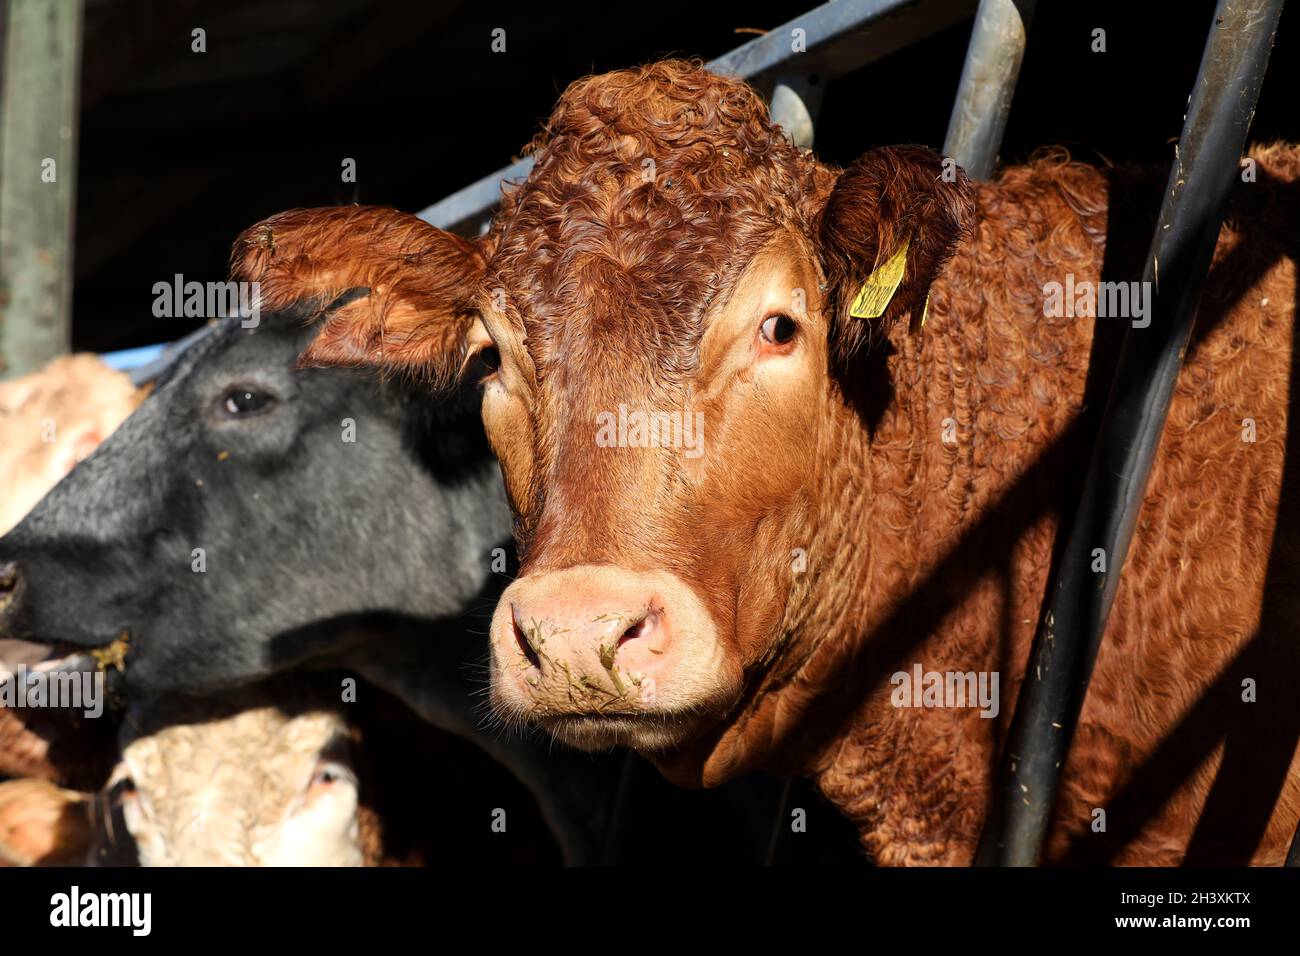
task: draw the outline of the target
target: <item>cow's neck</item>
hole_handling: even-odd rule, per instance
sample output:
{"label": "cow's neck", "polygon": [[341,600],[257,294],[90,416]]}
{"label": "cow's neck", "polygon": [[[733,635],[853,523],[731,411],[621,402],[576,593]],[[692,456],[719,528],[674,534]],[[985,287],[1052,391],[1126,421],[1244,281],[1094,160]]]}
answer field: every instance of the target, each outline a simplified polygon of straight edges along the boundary
{"label": "cow's neck", "polygon": [[[925,339],[901,337],[887,364],[896,389],[870,428],[871,408],[835,401],[821,459],[827,469],[820,482],[823,513],[805,580],[797,584],[784,622],[790,647],[746,701],[736,720],[709,745],[701,782],[714,783],[756,767],[815,776],[827,797],[858,825],[866,845],[879,862],[968,862],[984,818],[998,743],[1006,731],[1047,580],[1061,486],[1061,456],[1043,453],[1068,431],[1077,406],[1065,401],[1025,428],[1018,440],[997,446],[1003,461],[977,460],[993,443],[971,441],[976,411],[1021,398],[1027,379],[993,395],[974,378],[997,348],[986,330],[963,328],[940,314],[927,323]],[[998,674],[998,716],[985,719],[979,706],[895,707],[893,674],[914,675],[919,664],[923,675],[973,672],[988,691]],[[1054,372],[1066,388],[1081,391],[1089,344],[1082,338]]]}
{"label": "cow's neck", "polygon": [[879,862],[944,863],[968,862],[985,813],[990,768],[1002,721],[983,717],[975,701],[951,699],[949,674],[974,674],[976,690],[993,691],[992,675],[998,674],[998,714],[1007,696],[1002,627],[1010,617],[1033,618],[1027,591],[1016,597],[1003,592],[1005,583],[1032,573],[991,564],[994,548],[979,543],[987,507],[1008,489],[975,466],[962,442],[972,414],[964,359],[944,347],[953,341],[902,339],[889,365],[899,391],[872,430],[853,426],[860,413],[844,409],[825,489],[859,489],[850,521],[824,521],[820,538],[830,584],[818,596],[830,604],[811,621],[815,649],[796,674],[811,694],[827,680],[840,688],[837,726],[816,726],[796,748],[810,758],[805,770],[816,777],[824,794],[857,824],[867,847]]}
{"label": "cow's neck", "polygon": [[[1019,186],[979,185],[980,222],[931,290],[929,319],[917,336],[897,327],[856,382],[875,391],[862,400],[828,397],[818,487],[820,517],[807,568],[792,589],[783,626],[786,644],[724,729],[680,758],[675,778],[711,784],[759,767],[814,776],[829,799],[858,825],[864,843],[880,863],[969,862],[985,817],[998,744],[1004,739],[1047,585],[1058,513],[1077,497],[1080,469],[1068,465],[1086,459],[1122,326],[1112,325],[1093,343],[1094,323],[1044,315],[1034,301],[1006,293],[1007,282],[1029,291],[1066,276],[1097,279],[1107,232],[1104,178],[1089,172],[1071,172],[1067,190],[1046,189],[1026,178]],[[979,707],[896,707],[891,676],[921,671],[999,674],[999,714],[982,719]],[[1114,268],[1140,270],[1145,244],[1126,259],[1120,242]],[[1036,254],[1011,253],[1033,240],[1043,244]]]}

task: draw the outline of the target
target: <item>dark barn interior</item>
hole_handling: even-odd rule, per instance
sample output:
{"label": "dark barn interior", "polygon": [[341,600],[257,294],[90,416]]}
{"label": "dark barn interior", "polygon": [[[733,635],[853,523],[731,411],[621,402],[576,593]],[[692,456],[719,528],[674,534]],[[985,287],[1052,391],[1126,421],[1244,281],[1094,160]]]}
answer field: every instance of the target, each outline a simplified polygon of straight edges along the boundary
{"label": "dark barn interior", "polygon": [[[606,4],[573,1],[539,12],[532,3],[471,4],[441,0],[226,0],[91,0],[86,4],[77,192],[73,348],[103,352],[178,338],[196,322],[154,318],[152,285],[180,273],[198,279],[222,279],[231,240],[242,228],[280,209],[358,201],[418,210],[516,158],[565,85],[582,75],[641,63],[666,53],[711,58],[800,15],[810,4],[791,0],[709,4],[664,0],[645,13],[621,15]],[[1001,155],[1006,162],[1023,159],[1042,146],[1064,144],[1082,159],[1167,161],[1180,125],[1214,6],[1211,0],[1143,4],[1104,2],[1038,5]],[[828,85],[814,146],[824,158],[843,164],[874,145],[911,142],[941,146],[972,23],[966,19]],[[1251,138],[1300,138],[1292,105],[1300,50],[1292,13],[1284,14]],[[207,53],[191,53],[191,30],[206,29]],[[1106,29],[1107,52],[1092,53],[1093,29]],[[343,159],[356,159],[356,183],[341,181]],[[491,32],[506,29],[506,52],[491,51]]]}

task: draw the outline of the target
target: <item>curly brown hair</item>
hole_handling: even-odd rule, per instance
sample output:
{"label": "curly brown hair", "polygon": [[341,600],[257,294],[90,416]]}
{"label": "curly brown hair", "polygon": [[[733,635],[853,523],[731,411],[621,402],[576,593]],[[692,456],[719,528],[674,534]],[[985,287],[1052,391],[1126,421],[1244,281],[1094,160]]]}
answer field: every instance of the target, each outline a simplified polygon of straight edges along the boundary
{"label": "curly brown hair", "polygon": [[709,73],[697,62],[673,60],[578,80],[563,93],[545,128],[530,144],[537,165],[525,184],[506,190],[493,234],[488,282],[509,287],[516,299],[510,316],[532,341],[547,346],[535,359],[542,377],[554,355],[600,349],[606,337],[616,337],[625,362],[628,342],[644,342],[637,366],[647,374],[675,377],[691,368],[702,327],[698,317],[726,290],[751,253],[782,224],[808,234],[835,173],[795,146],[769,121],[766,103],[742,80]]}

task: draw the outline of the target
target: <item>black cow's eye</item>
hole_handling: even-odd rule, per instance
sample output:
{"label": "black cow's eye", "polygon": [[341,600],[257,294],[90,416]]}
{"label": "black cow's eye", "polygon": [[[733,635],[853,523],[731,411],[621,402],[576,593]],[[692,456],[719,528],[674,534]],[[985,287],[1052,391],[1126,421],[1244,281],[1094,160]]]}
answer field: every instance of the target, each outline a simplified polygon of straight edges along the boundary
{"label": "black cow's eye", "polygon": [[226,390],[217,402],[218,411],[225,417],[234,418],[252,416],[266,411],[276,402],[275,397],[269,393],[249,386],[236,386]]}
{"label": "black cow's eye", "polygon": [[792,340],[797,330],[796,322],[787,315],[779,314],[765,318],[760,330],[763,337],[769,343],[780,345],[785,344]]}
{"label": "black cow's eye", "polygon": [[479,360],[485,370],[490,373],[499,370],[501,363],[501,359],[500,354],[497,348],[493,346],[488,346],[480,351],[479,356]]}

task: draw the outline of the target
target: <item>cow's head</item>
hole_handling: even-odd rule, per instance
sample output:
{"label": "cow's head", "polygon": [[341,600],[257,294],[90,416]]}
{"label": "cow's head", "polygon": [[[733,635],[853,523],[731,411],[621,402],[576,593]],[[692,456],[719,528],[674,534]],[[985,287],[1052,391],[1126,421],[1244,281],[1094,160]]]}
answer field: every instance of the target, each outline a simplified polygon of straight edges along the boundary
{"label": "cow's head", "polygon": [[[354,639],[369,615],[456,616],[472,606],[491,579],[491,549],[510,534],[510,519],[472,391],[440,400],[404,377],[380,384],[370,375],[338,369],[294,370],[304,349],[338,364],[364,364],[394,341],[416,350],[428,336],[457,336],[466,323],[456,292],[481,274],[483,262],[473,245],[392,210],[344,207],[281,214],[246,232],[235,245],[233,277],[262,284],[260,321],[223,320],[185,351],[138,410],[0,542],[0,637],[53,646],[55,660],[92,648],[104,664],[121,668],[131,695],[218,689],[265,676]],[[360,342],[339,332],[362,313],[386,333]],[[422,362],[420,373],[440,376],[441,368]]]}
{"label": "cow's head", "polygon": [[165,698],[134,707],[120,734],[120,757],[100,793],[70,791],[43,780],[23,779],[0,783],[0,864],[120,865],[134,861],[146,866],[246,865],[359,865],[362,861],[359,807],[360,787],[349,744],[352,734],[334,694],[285,682],[241,689],[220,700]]}
{"label": "cow's head", "polygon": [[279,687],[274,695],[261,685],[224,697],[219,707],[207,700],[165,699],[133,711],[121,734],[121,759],[107,783],[101,813],[112,818],[120,812],[124,833],[118,836],[115,827],[104,828],[89,856],[93,864],[122,851],[113,844],[132,842],[141,866],[258,865],[355,866],[363,863],[358,818],[360,786],[349,748],[350,730],[337,704],[323,704],[319,691],[294,695]]}
{"label": "cow's head", "polygon": [[494,227],[478,322],[466,338],[466,351],[490,356],[482,414],[517,517],[522,573],[503,595],[492,623],[493,701],[503,716],[538,725],[582,748],[625,744],[658,756],[719,729],[788,649],[814,603],[816,549],[824,526],[850,502],[831,500],[830,468],[864,464],[842,461],[846,427],[865,432],[884,383],[880,354],[924,319],[930,287],[974,215],[971,189],[960,170],[923,148],[876,149],[839,172],[797,149],[768,120],[766,106],[747,85],[678,61],[581,80],[566,91],[534,146],[537,163],[527,182],[508,193]]}

